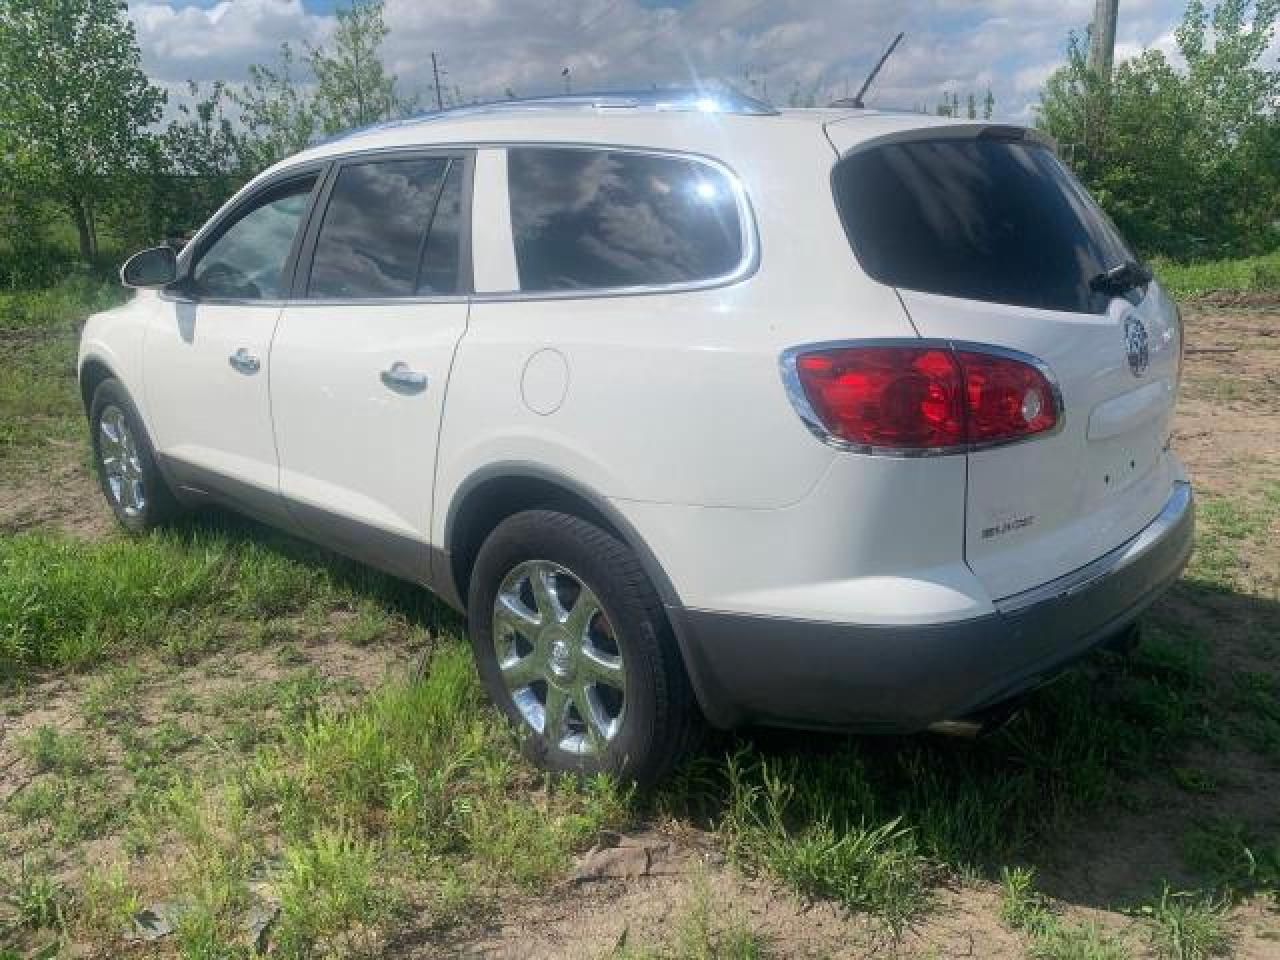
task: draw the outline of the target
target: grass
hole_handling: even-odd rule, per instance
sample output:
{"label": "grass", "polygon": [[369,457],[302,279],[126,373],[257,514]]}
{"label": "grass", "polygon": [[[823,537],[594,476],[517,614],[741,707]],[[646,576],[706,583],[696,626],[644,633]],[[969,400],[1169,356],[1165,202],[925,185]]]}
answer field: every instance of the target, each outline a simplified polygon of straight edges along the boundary
{"label": "grass", "polygon": [[1141,913],[1149,917],[1154,925],[1151,940],[1158,955],[1169,960],[1202,960],[1227,954],[1229,947],[1229,939],[1223,925],[1225,903],[1197,893],[1174,892],[1166,885],[1157,901],[1143,909]]}
{"label": "grass", "polygon": [[283,617],[380,603],[379,631],[411,619],[432,627],[453,618],[428,595],[286,538],[224,518],[190,521],[184,526],[137,541],[118,540],[84,541],[35,535],[0,538],[0,685],[16,682],[39,668],[83,668],[127,650],[158,646],[171,663],[191,663],[224,645],[223,630],[252,637],[251,624],[262,625]]}
{"label": "grass", "polygon": [[[833,898],[850,907],[869,910],[899,928],[926,907],[929,883],[941,871],[982,873],[1049,838],[1082,812],[1125,802],[1130,778],[1159,771],[1201,733],[1208,704],[1204,645],[1187,631],[1171,624],[1151,627],[1134,657],[1103,656],[1090,671],[1068,675],[1036,697],[1027,713],[1002,732],[969,746],[937,741],[824,740],[812,747],[784,737],[779,754],[768,752],[768,740],[744,749],[725,765],[704,770],[704,793],[729,797],[719,824],[730,851],[745,867],[772,871],[806,894]],[[696,787],[682,782],[672,789],[682,803]]]}
{"label": "grass", "polygon": [[1028,941],[1028,955],[1035,960],[1127,960],[1132,954],[1124,942],[1100,929],[1096,924],[1067,924],[1054,914],[1048,900],[1035,890],[1034,871],[1027,868],[1006,868],[1001,875],[1000,919],[1007,926],[1024,934]]}
{"label": "grass", "polygon": [[1260,891],[1280,891],[1280,831],[1269,836],[1253,829],[1238,819],[1227,817],[1209,817],[1192,824],[1182,835],[1181,854],[1186,865],[1198,875],[1207,878],[1213,887],[1229,897]]}
{"label": "grass", "polygon": [[1280,251],[1269,254],[1248,258],[1213,260],[1183,264],[1159,258],[1153,260],[1153,267],[1160,280],[1177,300],[1192,299],[1209,293],[1227,291],[1234,292],[1265,293],[1280,292]]}
{"label": "grass", "polygon": [[0,364],[6,373],[0,380],[0,463],[15,459],[39,459],[42,449],[50,442],[83,443],[83,422],[75,369],[79,325],[88,313],[111,307],[125,300],[126,292],[116,284],[107,283],[85,274],[77,274],[50,288],[40,290],[0,292]]}
{"label": "grass", "polygon": [[[510,734],[483,702],[457,619],[421,593],[262,528],[223,517],[196,518],[147,539],[85,541],[37,533],[0,537],[0,687],[12,703],[52,676],[77,687],[77,715],[31,727],[16,747],[31,781],[0,806],[0,829],[30,860],[1,878],[0,943],[11,923],[25,951],[85,942],[119,953],[119,934],[145,905],[172,905],[172,950],[191,957],[246,956],[262,944],[281,957],[393,954],[397,930],[442,928],[482,920],[497,905],[563,881],[576,855],[607,831],[657,817],[709,826],[739,869],[874,919],[896,936],[927,918],[939,883],[1002,878],[1001,919],[1024,936],[1030,957],[1111,960],[1130,955],[1127,941],[1095,925],[1073,921],[1035,890],[1034,875],[1000,867],[1035,859],[1083,821],[1149,804],[1134,784],[1159,782],[1190,802],[1211,804],[1234,788],[1213,769],[1187,765],[1188,746],[1231,744],[1273,762],[1280,739],[1275,673],[1256,665],[1219,677],[1212,647],[1244,632],[1212,606],[1255,590],[1250,564],[1280,516],[1280,492],[1265,484],[1236,496],[1202,496],[1196,557],[1174,608],[1205,610],[1215,628],[1167,612],[1149,619],[1141,646],[1130,656],[1103,654],[1033,697],[1025,714],[1003,731],[978,742],[753,734],[691,762],[657,797],[638,799],[605,778],[582,784],[540,776],[521,761]],[[1205,890],[1164,894],[1139,911],[1144,933],[1160,956],[1193,960],[1224,949],[1227,903],[1280,886],[1280,840],[1272,825],[1204,815],[1187,824],[1178,853]],[[74,317],[114,298],[89,285],[39,294],[0,294],[0,348],[30,368],[29,397],[0,391],[0,413],[30,421],[0,439],[0,457],[37,458],[38,449],[84,431],[69,363]],[[771,947],[703,889],[656,943],[620,944],[618,957],[766,957]],[[422,668],[365,684],[316,664],[317,639],[375,659],[392,650],[422,652]],[[1260,656],[1272,648],[1262,599],[1247,624]],[[93,869],[73,859],[102,846],[119,854]]]}
{"label": "grass", "polygon": [[696,877],[690,899],[675,914],[670,934],[655,943],[630,944],[630,928],[625,928],[619,942],[609,956],[615,960],[765,960],[774,954],[766,940],[752,931],[735,910],[713,902],[713,894],[704,876]]}

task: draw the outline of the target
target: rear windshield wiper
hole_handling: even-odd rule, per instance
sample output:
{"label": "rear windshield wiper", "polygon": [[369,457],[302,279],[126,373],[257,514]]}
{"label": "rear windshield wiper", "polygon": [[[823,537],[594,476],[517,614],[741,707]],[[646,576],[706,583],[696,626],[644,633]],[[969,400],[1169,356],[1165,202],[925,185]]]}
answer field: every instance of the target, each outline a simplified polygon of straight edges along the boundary
{"label": "rear windshield wiper", "polygon": [[1122,295],[1137,287],[1144,286],[1152,281],[1153,275],[1149,268],[1135,260],[1129,260],[1093,277],[1090,283],[1091,290],[1116,296]]}

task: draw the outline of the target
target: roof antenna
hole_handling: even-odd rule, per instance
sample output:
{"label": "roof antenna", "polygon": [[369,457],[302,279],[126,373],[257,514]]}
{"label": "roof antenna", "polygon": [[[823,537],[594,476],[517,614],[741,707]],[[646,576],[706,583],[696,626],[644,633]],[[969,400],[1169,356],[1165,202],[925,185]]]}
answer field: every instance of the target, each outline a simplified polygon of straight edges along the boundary
{"label": "roof antenna", "polygon": [[886,62],[895,51],[905,36],[905,32],[900,32],[885,51],[868,76],[855,96],[851,98],[844,98],[834,101],[830,106],[835,107],[852,107],[858,109],[864,109],[864,97],[884,66]]}

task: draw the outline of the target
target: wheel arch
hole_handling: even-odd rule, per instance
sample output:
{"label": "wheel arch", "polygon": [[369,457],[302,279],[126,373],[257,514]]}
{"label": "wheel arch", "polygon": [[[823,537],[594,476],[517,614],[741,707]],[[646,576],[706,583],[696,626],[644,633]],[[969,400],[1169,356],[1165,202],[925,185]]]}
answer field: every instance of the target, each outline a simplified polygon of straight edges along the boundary
{"label": "wheel arch", "polygon": [[681,603],[677,592],[654,554],[637,530],[606,498],[575,479],[537,464],[513,462],[491,465],[477,471],[460,484],[450,503],[444,525],[444,562],[448,564],[447,574],[455,599],[465,608],[472,568],[481,546],[490,533],[506,518],[528,509],[555,508],[601,526],[617,537],[634,552],[664,606],[679,607]]}
{"label": "wheel arch", "polygon": [[99,385],[107,379],[120,379],[113,368],[103,358],[96,354],[89,354],[80,364],[78,372],[79,386],[83,405],[86,415],[90,413],[94,395]]}

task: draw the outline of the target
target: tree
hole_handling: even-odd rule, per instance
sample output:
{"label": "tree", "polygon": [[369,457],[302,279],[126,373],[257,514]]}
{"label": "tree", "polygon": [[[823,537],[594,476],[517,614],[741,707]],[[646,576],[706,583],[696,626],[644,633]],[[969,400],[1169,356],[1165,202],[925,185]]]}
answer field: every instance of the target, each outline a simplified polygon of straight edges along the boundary
{"label": "tree", "polygon": [[250,82],[227,95],[238,108],[244,132],[238,143],[240,163],[251,170],[264,168],[304,148],[314,135],[317,120],[314,106],[294,77],[295,60],[292,48],[286,41],[280,47],[278,61],[274,64],[254,64],[249,67]]}
{"label": "tree", "polygon": [[383,19],[382,0],[354,0],[349,8],[337,10],[337,25],[330,48],[309,48],[308,63],[317,81],[314,108],[321,130],[327,134],[366,125],[409,112],[415,105],[413,100],[400,98],[396,91],[397,78],[387,73],[380,57],[380,47],[388,32]]}
{"label": "tree", "polygon": [[91,263],[97,255],[96,209],[105,187],[124,176],[142,158],[148,138],[146,127],[158,120],[166,97],[142,72],[134,27],[127,17],[125,4],[112,0],[6,0],[0,8],[0,138],[12,153],[13,175],[22,188],[47,195],[66,210],[76,227],[81,259]]}
{"label": "tree", "polygon": [[231,98],[225,84],[215,81],[205,94],[197,83],[189,82],[191,102],[178,105],[178,117],[171,120],[161,138],[166,167],[158,185],[160,191],[152,213],[152,230],[168,235],[184,233],[206,220],[229,195],[251,175],[255,168],[247,162],[244,137],[227,115],[223,102]]}
{"label": "tree", "polygon": [[1057,139],[1083,180],[1141,250],[1181,257],[1202,253],[1237,255],[1265,250],[1280,240],[1273,225],[1280,217],[1280,71],[1262,65],[1280,14],[1280,0],[1221,0],[1210,14],[1200,0],[1191,0],[1175,37],[1187,68],[1178,71],[1160,51],[1152,50],[1117,66],[1110,81],[1088,69],[1083,40],[1074,35],[1069,38],[1067,64],[1051,76],[1041,96],[1038,125]]}

